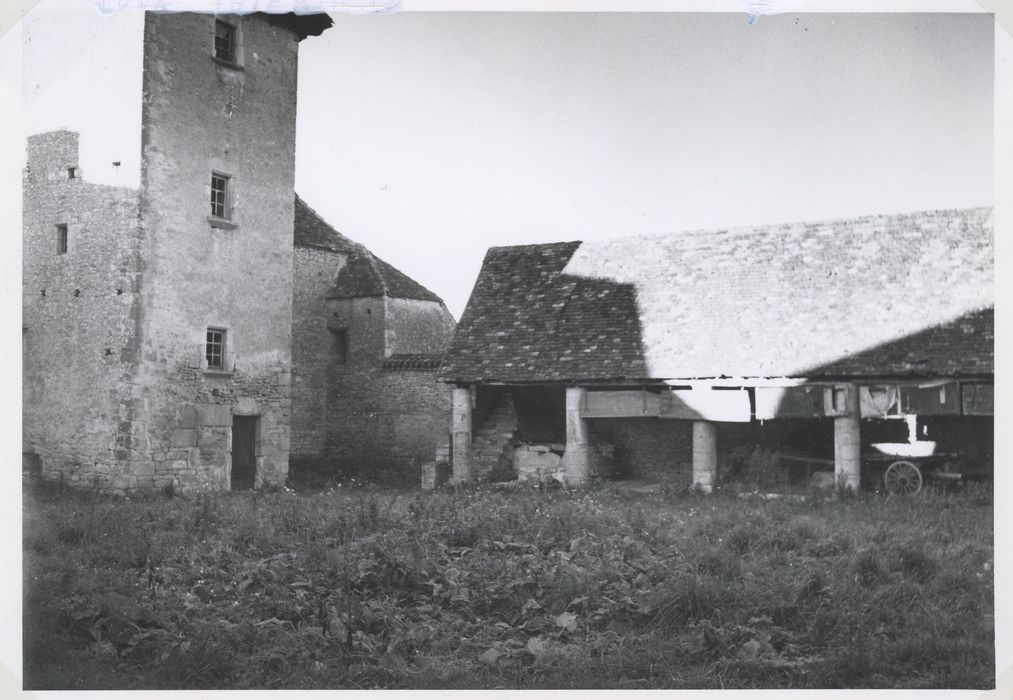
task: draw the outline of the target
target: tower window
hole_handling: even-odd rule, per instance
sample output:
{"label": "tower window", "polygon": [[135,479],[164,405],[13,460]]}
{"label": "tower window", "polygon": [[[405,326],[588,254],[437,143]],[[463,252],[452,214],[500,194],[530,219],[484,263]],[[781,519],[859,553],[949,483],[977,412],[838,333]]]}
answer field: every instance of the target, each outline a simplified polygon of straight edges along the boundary
{"label": "tower window", "polygon": [[65,254],[68,250],[68,226],[65,224],[56,224],[56,250],[57,254]]}
{"label": "tower window", "polygon": [[67,166],[67,173],[68,179],[76,179],[77,175],[77,166]]}
{"label": "tower window", "polygon": [[213,172],[211,178],[211,216],[221,219],[227,220],[231,219],[231,210],[230,193],[231,177],[220,173]]}
{"label": "tower window", "polygon": [[218,328],[208,328],[207,330],[205,352],[208,369],[224,369],[224,362],[226,330]]}
{"label": "tower window", "polygon": [[215,24],[214,53],[215,58],[232,63],[236,63],[236,27],[224,21],[216,20]]}

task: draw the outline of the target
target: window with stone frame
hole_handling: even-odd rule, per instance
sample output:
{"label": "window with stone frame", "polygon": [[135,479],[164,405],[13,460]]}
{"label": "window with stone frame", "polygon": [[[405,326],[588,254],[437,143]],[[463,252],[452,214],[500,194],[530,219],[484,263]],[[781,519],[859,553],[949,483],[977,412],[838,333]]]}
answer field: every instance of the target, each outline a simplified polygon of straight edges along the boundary
{"label": "window with stone frame", "polygon": [[236,26],[228,22],[221,20],[215,20],[214,55],[217,59],[230,63],[237,63],[237,30]]}
{"label": "window with stone frame", "polygon": [[67,224],[56,224],[56,254],[65,254],[68,250],[68,228]]}
{"label": "window with stone frame", "polygon": [[226,336],[227,330],[220,328],[208,327],[206,334],[205,355],[208,369],[225,369]]}
{"label": "window with stone frame", "polygon": [[211,217],[223,220],[231,220],[232,216],[232,201],[231,203],[232,178],[228,175],[218,172],[212,172],[211,179]]}

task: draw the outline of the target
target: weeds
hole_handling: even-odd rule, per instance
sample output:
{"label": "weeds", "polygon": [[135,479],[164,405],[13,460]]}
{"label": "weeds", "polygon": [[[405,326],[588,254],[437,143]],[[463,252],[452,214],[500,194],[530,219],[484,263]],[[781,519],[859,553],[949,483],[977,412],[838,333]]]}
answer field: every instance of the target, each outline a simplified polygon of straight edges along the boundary
{"label": "weeds", "polygon": [[583,492],[528,488],[466,487],[430,495],[332,484],[322,491],[284,489],[240,494],[199,494],[128,501],[29,484],[25,497],[25,683],[27,688],[186,688],[675,687],[988,687],[993,683],[991,501],[981,489],[898,502],[872,497],[794,503],[667,494],[642,498],[604,486]]}

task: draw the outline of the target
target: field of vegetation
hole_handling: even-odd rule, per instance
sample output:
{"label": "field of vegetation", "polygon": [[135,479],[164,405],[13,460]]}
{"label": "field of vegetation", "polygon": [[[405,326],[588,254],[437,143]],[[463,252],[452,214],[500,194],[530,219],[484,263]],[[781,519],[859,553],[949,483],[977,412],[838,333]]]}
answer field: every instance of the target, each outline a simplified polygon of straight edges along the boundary
{"label": "field of vegetation", "polygon": [[317,489],[121,499],[26,483],[24,499],[24,668],[26,689],[198,688],[841,688],[986,688],[994,686],[992,496],[988,487],[889,499],[879,496],[766,500],[719,493],[706,497],[669,490],[641,495],[608,483],[577,492],[512,485],[471,487],[428,494],[345,484]]}

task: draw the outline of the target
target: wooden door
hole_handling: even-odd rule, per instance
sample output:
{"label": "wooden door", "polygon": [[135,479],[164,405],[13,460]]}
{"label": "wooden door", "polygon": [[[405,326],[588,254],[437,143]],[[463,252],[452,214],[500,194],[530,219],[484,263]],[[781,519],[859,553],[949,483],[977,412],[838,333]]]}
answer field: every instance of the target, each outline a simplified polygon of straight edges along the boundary
{"label": "wooden door", "polygon": [[232,439],[232,457],[231,490],[245,490],[253,488],[255,481],[256,459],[256,440],[258,416],[233,416]]}

